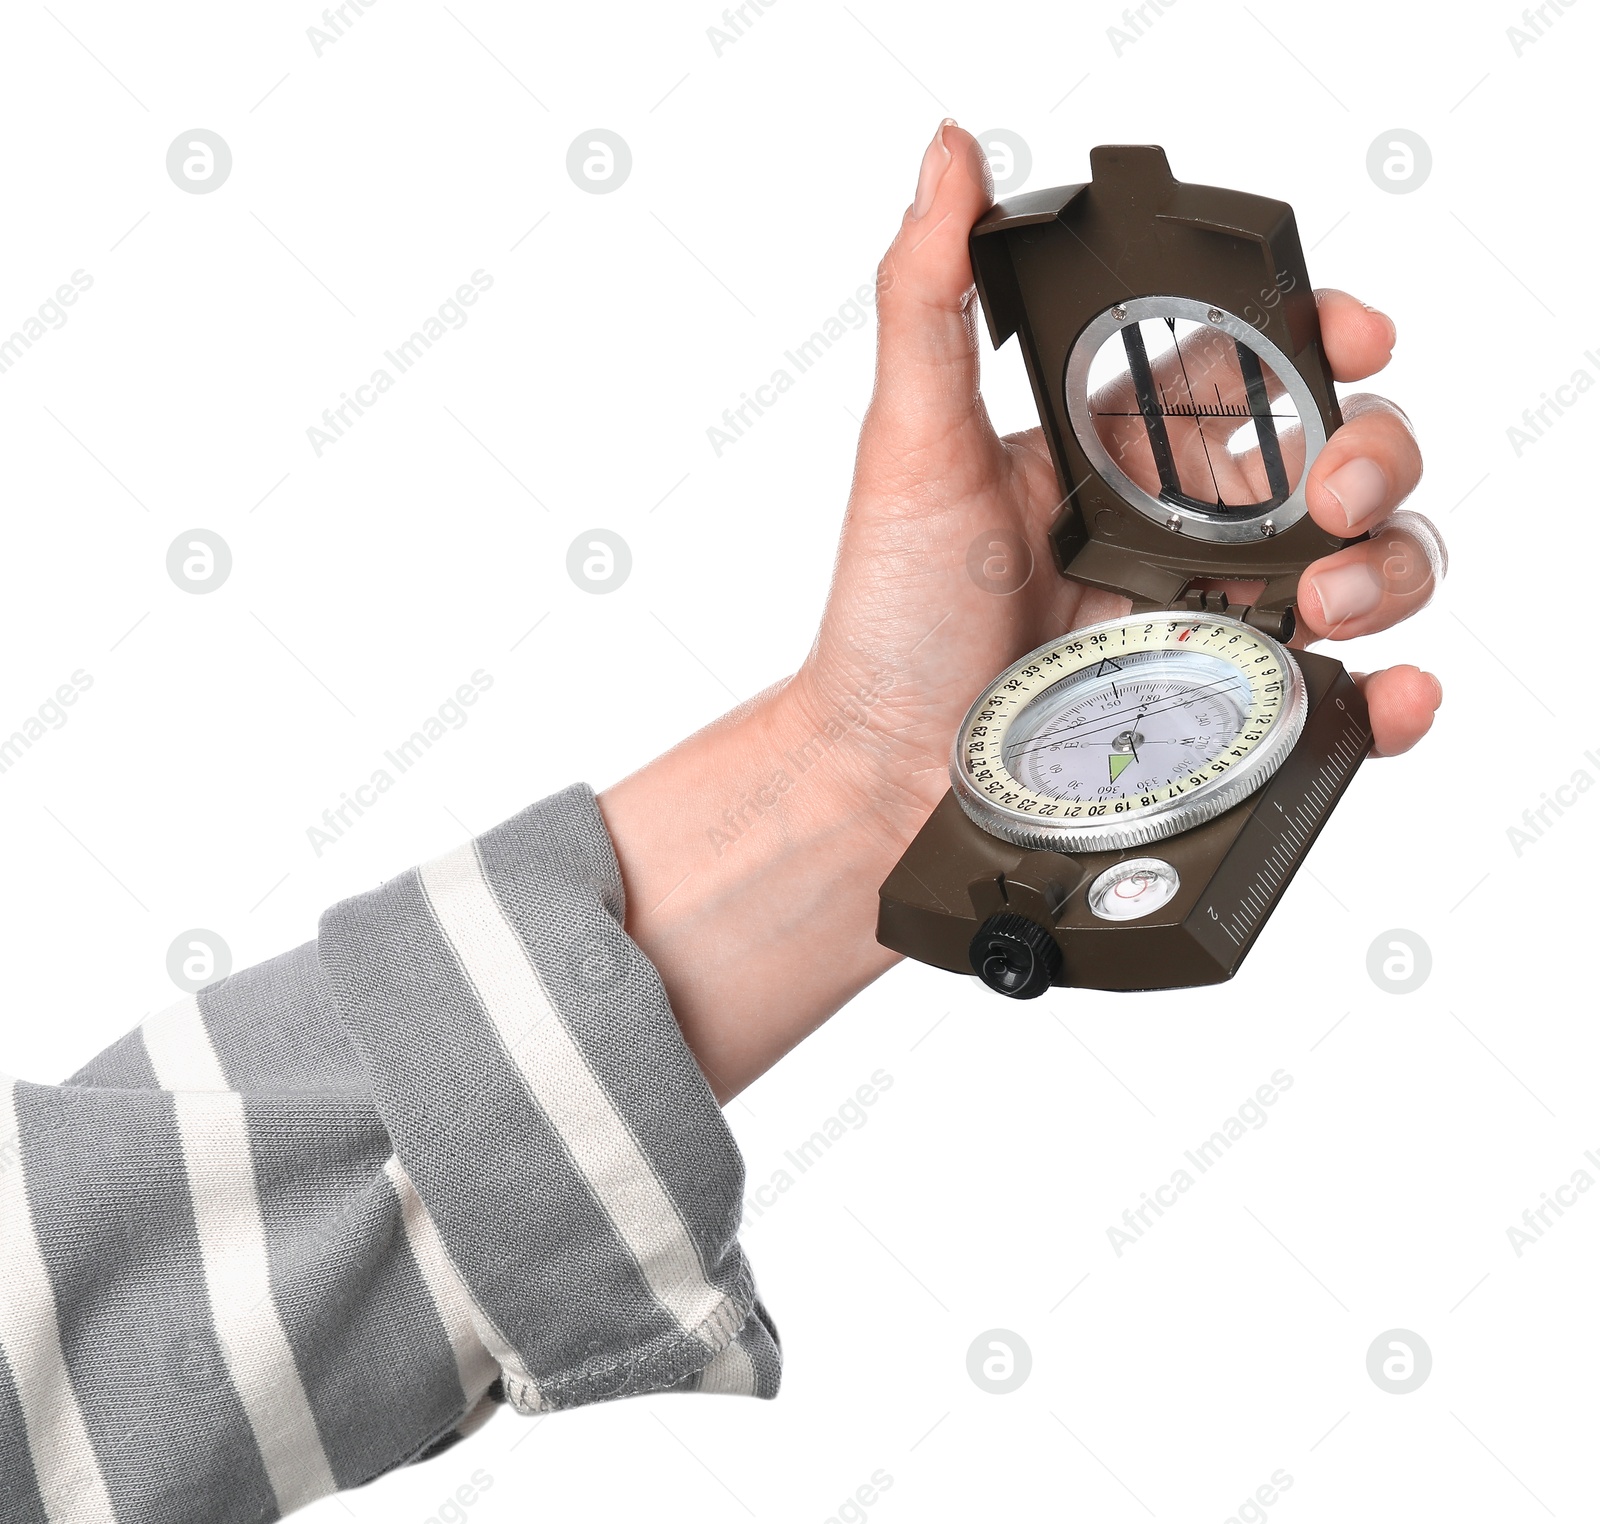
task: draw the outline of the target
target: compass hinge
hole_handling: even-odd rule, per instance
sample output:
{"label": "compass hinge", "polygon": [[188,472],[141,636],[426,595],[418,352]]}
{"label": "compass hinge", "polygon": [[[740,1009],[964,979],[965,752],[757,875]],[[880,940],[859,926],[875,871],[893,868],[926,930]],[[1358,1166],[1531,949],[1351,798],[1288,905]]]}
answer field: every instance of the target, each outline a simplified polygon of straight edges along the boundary
{"label": "compass hinge", "polygon": [[1141,600],[1134,604],[1134,612],[1181,611],[1188,613],[1218,615],[1233,618],[1277,640],[1286,641],[1292,638],[1296,627],[1294,608],[1273,609],[1230,603],[1225,592],[1216,588],[1196,588],[1190,587],[1177,603],[1163,605]]}

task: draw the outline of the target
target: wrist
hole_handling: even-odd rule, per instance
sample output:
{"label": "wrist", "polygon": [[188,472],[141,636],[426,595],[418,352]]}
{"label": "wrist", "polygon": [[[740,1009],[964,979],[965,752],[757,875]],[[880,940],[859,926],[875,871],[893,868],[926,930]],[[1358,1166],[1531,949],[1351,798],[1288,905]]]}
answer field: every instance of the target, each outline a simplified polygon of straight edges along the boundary
{"label": "wrist", "polygon": [[841,692],[804,673],[767,691],[603,793],[599,800],[624,876],[627,930],[658,969],[685,1037],[720,1100],[737,1093],[897,959],[875,942],[877,889],[927,811],[873,801],[880,764],[868,717],[882,697],[856,684]]}
{"label": "wrist", "polygon": [[859,663],[842,666],[836,661],[819,661],[814,652],[786,687],[783,696],[787,712],[782,722],[796,740],[791,747],[794,778],[808,780],[839,809],[853,811],[863,830],[872,831],[898,858],[948,789],[948,736],[928,736],[926,721],[896,673]]}

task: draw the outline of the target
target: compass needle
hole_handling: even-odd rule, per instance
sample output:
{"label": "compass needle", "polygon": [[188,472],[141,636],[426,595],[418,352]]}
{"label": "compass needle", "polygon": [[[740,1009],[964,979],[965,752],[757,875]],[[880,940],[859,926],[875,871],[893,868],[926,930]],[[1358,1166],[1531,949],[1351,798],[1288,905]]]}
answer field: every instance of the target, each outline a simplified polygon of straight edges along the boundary
{"label": "compass needle", "polygon": [[[1293,746],[1305,713],[1293,659],[1279,643],[1233,619],[1151,622],[1134,616],[1103,623],[1023,657],[974,707],[962,732],[955,776],[963,807],[987,830],[1027,846],[1048,838],[1069,848],[1132,845],[1184,830],[1259,787]],[[1107,758],[1103,783],[1081,787],[1060,777],[1051,757],[1084,746],[1103,747]],[[1111,635],[1119,636],[1117,675],[1112,677],[1095,647]],[[1139,764],[1138,789],[1127,790],[1128,768]]]}

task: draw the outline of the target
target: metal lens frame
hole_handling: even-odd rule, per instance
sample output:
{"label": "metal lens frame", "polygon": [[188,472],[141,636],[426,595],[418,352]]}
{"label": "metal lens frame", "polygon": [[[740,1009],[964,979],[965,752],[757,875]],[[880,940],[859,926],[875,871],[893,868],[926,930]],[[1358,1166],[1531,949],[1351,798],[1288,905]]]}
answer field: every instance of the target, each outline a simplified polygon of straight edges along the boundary
{"label": "metal lens frame", "polygon": [[[1328,441],[1314,397],[1291,360],[1257,328],[1225,310],[1188,298],[1157,295],[1131,299],[1106,310],[1085,326],[1074,343],[1066,363],[1063,386],[1068,414],[1079,444],[1102,479],[1140,513],[1173,532],[1211,543],[1232,544],[1253,542],[1285,530],[1307,514],[1306,487],[1314,460]],[[1091,365],[1105,343],[1122,329],[1148,319],[1189,321],[1223,334],[1254,354],[1275,373],[1298,412],[1307,450],[1299,482],[1283,503],[1263,507],[1256,514],[1221,517],[1152,496],[1126,474],[1101,443],[1090,407],[1088,384]]]}

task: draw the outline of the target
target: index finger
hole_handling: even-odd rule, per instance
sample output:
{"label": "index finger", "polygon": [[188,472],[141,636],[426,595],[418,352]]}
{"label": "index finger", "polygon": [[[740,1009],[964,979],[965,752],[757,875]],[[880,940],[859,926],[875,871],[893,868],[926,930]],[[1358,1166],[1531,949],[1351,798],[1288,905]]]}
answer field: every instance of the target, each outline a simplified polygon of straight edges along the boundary
{"label": "index finger", "polygon": [[1361,380],[1382,370],[1391,358],[1396,338],[1396,325],[1387,315],[1362,303],[1356,297],[1335,288],[1322,288],[1315,291],[1323,346],[1336,380],[1346,382]]}

